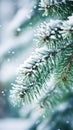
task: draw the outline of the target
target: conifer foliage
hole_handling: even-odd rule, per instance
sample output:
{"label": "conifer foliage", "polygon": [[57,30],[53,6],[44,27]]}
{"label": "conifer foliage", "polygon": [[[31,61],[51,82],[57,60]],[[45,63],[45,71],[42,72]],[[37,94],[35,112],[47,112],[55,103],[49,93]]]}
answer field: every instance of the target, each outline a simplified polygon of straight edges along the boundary
{"label": "conifer foliage", "polygon": [[38,46],[36,50],[31,55],[18,69],[18,72],[16,80],[16,84],[13,84],[13,87],[11,91],[10,92],[10,98],[11,102],[15,105],[22,105],[26,103],[33,102],[38,105],[45,110],[44,113],[46,116],[50,114],[59,103],[63,100],[64,96],[65,95],[71,92],[73,92],[73,13],[73,0],[41,0],[38,6],[40,11],[42,11],[42,17],[46,17],[50,19],[47,22],[46,20],[41,23],[37,28],[35,31],[34,41]]}

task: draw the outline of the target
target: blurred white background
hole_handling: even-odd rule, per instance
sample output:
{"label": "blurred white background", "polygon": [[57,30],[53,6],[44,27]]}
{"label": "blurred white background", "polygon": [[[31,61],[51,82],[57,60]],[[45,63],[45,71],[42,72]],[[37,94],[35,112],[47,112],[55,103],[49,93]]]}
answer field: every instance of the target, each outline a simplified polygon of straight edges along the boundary
{"label": "blurred white background", "polygon": [[[36,11],[36,0],[35,1],[33,0],[32,1],[28,0],[0,0],[0,130],[25,130],[25,129],[28,125],[28,123],[24,122],[25,121],[21,118],[20,118],[21,116],[19,112],[19,108],[15,108],[10,104],[9,99],[9,92],[12,86],[11,87],[11,83],[15,81],[17,69],[19,65],[23,63],[27,57],[31,54],[32,50],[33,52],[35,47],[33,44],[33,35],[35,26],[34,25],[36,23],[35,16],[34,18]],[[32,27],[32,22],[34,19],[34,23],[33,26]]]}

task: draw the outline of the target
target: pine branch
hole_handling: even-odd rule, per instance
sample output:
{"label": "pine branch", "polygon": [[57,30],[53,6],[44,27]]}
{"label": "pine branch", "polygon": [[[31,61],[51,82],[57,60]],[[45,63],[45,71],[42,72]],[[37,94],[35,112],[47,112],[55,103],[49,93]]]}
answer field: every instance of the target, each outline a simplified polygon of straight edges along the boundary
{"label": "pine branch", "polygon": [[[49,63],[48,59],[49,58],[51,59],[50,55],[51,56],[55,55],[56,52],[51,50],[50,51],[46,48],[41,48],[37,51],[36,51],[35,55],[32,55],[19,69],[17,80],[16,83],[17,81],[17,85],[12,85],[14,86],[12,91],[11,89],[11,96],[10,94],[11,100],[17,104],[19,102],[23,102],[21,101],[22,99],[24,103],[26,101],[24,100],[29,100],[29,101],[34,98],[34,94],[35,96],[39,93],[40,95],[40,92],[39,87],[41,90],[42,85],[45,81],[46,80],[46,76],[48,76],[50,71],[50,69],[49,64],[50,63],[50,66],[53,64],[51,60],[50,61],[50,62]],[[28,95],[28,99],[26,99],[27,97]],[[47,71],[46,72],[46,73],[43,72]],[[14,98],[15,100],[12,100]],[[17,100],[17,102],[15,101],[16,100]],[[42,72],[42,76],[41,74]]]}
{"label": "pine branch", "polygon": [[66,82],[68,74],[70,69],[71,63],[73,59],[73,52],[70,56],[69,61],[68,59],[68,63],[66,69],[65,75],[62,79],[63,82]]}
{"label": "pine branch", "polygon": [[64,21],[58,20],[50,20],[50,22],[45,22],[40,24],[42,25],[38,26],[37,30],[35,32],[36,45],[37,44],[40,46],[46,45],[48,48],[57,49],[61,48],[62,46],[66,46],[66,45],[69,41],[73,41],[73,16],[67,18],[69,19]]}
{"label": "pine branch", "polygon": [[[48,83],[50,78],[49,78],[53,72],[54,68],[56,68],[57,64],[58,64],[57,62],[57,58],[59,53],[64,53],[61,51],[65,51],[68,48],[72,48],[73,46],[73,42],[71,42],[71,43],[67,45],[67,46],[55,51],[53,50],[49,50],[46,48],[41,48],[38,50],[36,52],[34,56],[32,55],[19,69],[17,80],[17,84],[15,85],[14,86],[12,91],[11,89],[11,96],[10,94],[11,100],[11,101],[15,104],[24,103],[29,101],[29,102],[34,100],[35,96],[38,99],[41,95],[42,93],[42,89],[43,91],[46,87],[46,91],[48,87],[47,81],[48,79]],[[55,80],[58,81],[58,78]],[[13,98],[16,100],[12,100]],[[58,72],[57,73],[58,75]]]}
{"label": "pine branch", "polygon": [[71,14],[73,11],[73,1],[71,0],[63,0],[59,1],[55,0],[49,1],[51,0],[41,0],[40,5],[38,6],[42,7],[38,10],[45,10],[44,14],[43,13],[43,17],[44,15],[48,16],[50,16],[50,15],[54,17],[54,16],[58,17],[62,19],[66,19],[67,17],[67,16],[71,15]]}
{"label": "pine branch", "polygon": [[[59,80],[59,77],[57,75],[61,76],[60,73],[59,71],[55,71],[54,72],[55,82],[54,86],[51,90],[47,90],[47,92],[45,92],[42,96],[40,100],[39,98],[38,104],[39,104],[41,108],[45,108],[48,109],[48,108],[50,109],[45,111],[52,111],[57,104],[59,104],[60,100],[61,102],[65,94],[72,92],[73,90],[72,85],[73,87],[73,79],[71,80],[71,76],[72,78],[73,76],[73,41],[72,43],[67,46],[68,47],[63,48],[59,51],[57,52],[59,53],[61,52],[62,54],[64,50],[65,51],[64,54],[67,50],[67,54],[70,48],[71,54],[69,55],[69,59],[67,55],[68,64],[66,61],[65,61],[67,65],[65,72],[65,74],[67,74],[66,76],[70,77],[70,78],[67,78],[66,81],[64,77],[62,77],[64,78],[60,77],[60,79],[63,78],[61,79],[63,80]],[[64,65],[63,65],[59,64],[58,66],[61,66],[63,70],[65,63]],[[62,70],[61,71],[60,68],[57,68],[57,70],[59,69],[61,72]],[[55,102],[55,106],[54,104],[53,102]],[[71,74],[68,75],[68,73],[69,73]],[[49,81],[48,84],[50,84]],[[50,87],[52,87],[51,84]],[[53,78],[52,81],[53,83]],[[61,61],[60,62],[61,64]]]}
{"label": "pine branch", "polygon": [[[72,15],[66,20],[51,20],[48,22],[44,22],[37,28],[36,35],[36,40],[39,45],[40,43],[40,48],[38,49],[19,67],[16,81],[15,85],[14,83],[12,89],[10,92],[10,98],[11,102],[15,105],[24,105],[24,104],[29,102],[33,102],[39,105],[40,105],[41,108],[45,108],[44,114],[48,116],[49,112],[53,112],[55,107],[62,99],[63,101],[64,95],[65,95],[70,92],[73,92],[73,46],[73,15]],[[55,16],[55,14],[59,18],[65,19],[67,16],[72,14],[73,10],[73,1],[71,0],[61,0],[60,2],[56,0],[46,1],[48,0],[43,0],[43,5],[44,6],[40,5],[45,8],[45,14],[46,16],[48,11],[48,16],[50,16],[50,14]]]}

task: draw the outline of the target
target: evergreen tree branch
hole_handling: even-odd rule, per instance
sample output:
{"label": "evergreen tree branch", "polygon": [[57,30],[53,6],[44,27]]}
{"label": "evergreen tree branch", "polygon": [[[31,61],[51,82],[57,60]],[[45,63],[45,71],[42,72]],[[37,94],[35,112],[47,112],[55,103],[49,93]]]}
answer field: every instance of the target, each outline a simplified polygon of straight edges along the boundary
{"label": "evergreen tree branch", "polygon": [[[73,50],[69,57],[68,59],[67,57],[68,63],[65,71],[65,75],[63,78],[61,78],[63,79],[59,81],[59,80],[58,76],[56,77],[57,74],[58,75],[60,75],[58,71],[57,73],[55,76],[56,78],[56,81],[52,90],[45,93],[39,101],[40,106],[43,108],[47,105],[49,104],[52,109],[52,105],[55,100],[55,103],[58,104],[61,99],[62,101],[62,97],[63,98],[65,93],[72,92],[73,88],[72,90],[72,84],[73,80],[69,80],[71,81],[68,80],[70,79],[66,80],[66,77],[64,77],[69,75],[67,74],[70,73],[69,76],[70,78],[73,77]],[[62,51],[66,51],[64,50],[67,49],[69,46],[69,48],[73,48],[73,42],[70,44],[65,48],[63,48],[59,51],[58,52]],[[61,82],[66,83],[67,82],[67,84],[62,84],[60,87],[60,82],[63,83]],[[72,73],[69,72],[70,70],[71,72]],[[52,81],[53,83],[53,78]],[[72,65],[72,69],[71,67]],[[69,83],[70,81],[70,85]],[[50,87],[52,87],[51,85]],[[51,99],[51,103],[50,101]],[[62,67],[63,69],[63,66]]]}
{"label": "evergreen tree branch", "polygon": [[73,59],[73,52],[70,56],[66,69],[65,75],[62,79],[63,82],[66,82],[66,79],[68,75],[68,73],[70,69],[71,63]]}
{"label": "evergreen tree branch", "polygon": [[[41,3],[41,7],[45,9],[45,15],[52,16],[54,15],[55,16],[59,19],[61,18],[63,20],[49,20],[49,22],[44,22],[37,28],[36,35],[36,40],[39,45],[40,43],[40,48],[37,50],[19,67],[16,81],[15,85],[14,83],[12,89],[10,92],[10,98],[11,102],[15,105],[24,105],[24,104],[29,102],[33,102],[39,105],[40,105],[41,108],[45,108],[44,114],[48,116],[50,112],[53,112],[56,105],[60,103],[61,100],[63,100],[64,96],[70,92],[73,92],[73,15],[71,16],[68,15],[70,15],[73,13],[73,1],[71,0],[61,0],[60,2],[56,0],[43,0],[43,6]],[[67,17],[67,16],[70,16],[68,18]]]}
{"label": "evergreen tree branch", "polygon": [[38,26],[38,27],[35,34],[36,43],[41,46],[46,45],[48,48],[57,49],[61,48],[62,46],[66,46],[66,45],[68,42],[73,40],[73,16],[72,16],[68,18],[69,19],[64,21],[58,20],[50,20],[50,22],[45,22],[40,24],[42,25]]}
{"label": "evergreen tree branch", "polygon": [[[61,51],[65,51],[65,50],[70,47],[71,49],[73,46],[73,42],[71,42],[71,43],[67,45],[67,46],[55,51],[51,50],[47,50],[49,49],[42,47],[44,48],[41,48],[37,51],[36,51],[35,55],[30,57],[20,68],[18,73],[17,82],[16,80],[17,84],[15,85],[14,86],[12,91],[11,89],[11,95],[10,95],[12,101],[16,103],[16,105],[19,101],[19,103],[22,102],[22,103],[34,100],[35,96],[38,99],[39,96],[37,95],[41,95],[42,88],[45,88],[45,85],[47,88],[47,81],[46,83],[47,79],[46,81],[47,78],[49,83],[49,77],[51,73],[58,63],[57,64],[55,57],[56,59],[56,55],[57,57],[59,53],[64,53]],[[13,100],[12,99],[13,97],[14,99],[14,96],[16,101],[18,98],[18,102],[17,102]],[[55,66],[54,64],[55,62]],[[53,68],[52,66],[53,64]]]}
{"label": "evergreen tree branch", "polygon": [[44,15],[48,16],[50,16],[50,15],[54,17],[54,16],[57,17],[61,18],[62,19],[66,19],[67,17],[67,16],[71,15],[71,14],[73,11],[73,1],[71,0],[63,0],[59,1],[55,0],[49,1],[51,0],[41,0],[40,5],[41,8],[38,10],[42,10],[42,9],[46,11],[44,12],[43,17]]}

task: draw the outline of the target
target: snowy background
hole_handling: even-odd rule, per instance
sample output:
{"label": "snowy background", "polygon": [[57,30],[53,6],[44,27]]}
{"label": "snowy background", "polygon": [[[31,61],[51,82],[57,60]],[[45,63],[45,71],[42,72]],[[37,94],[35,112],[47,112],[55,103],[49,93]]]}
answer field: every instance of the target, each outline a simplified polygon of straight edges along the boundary
{"label": "snowy background", "polygon": [[[38,21],[40,22],[41,20],[41,16],[38,12],[36,6],[39,1],[40,0],[31,0],[31,3],[30,0],[0,0],[0,8],[1,12],[0,21],[0,130],[26,130],[26,128],[28,125],[28,121],[24,121],[22,117],[22,115],[19,111],[19,108],[15,108],[10,104],[9,99],[9,92],[12,86],[11,87],[11,83],[15,81],[17,69],[19,65],[25,61],[26,59],[36,47],[35,43],[34,45],[33,42],[33,38],[34,30],[38,24]],[[36,117],[34,117],[35,119],[36,121]],[[36,14],[36,18],[35,16]],[[37,20],[38,18],[39,20]],[[32,120],[34,120],[33,118]],[[30,106],[29,107],[30,109]],[[24,114],[25,116],[25,113]]]}

